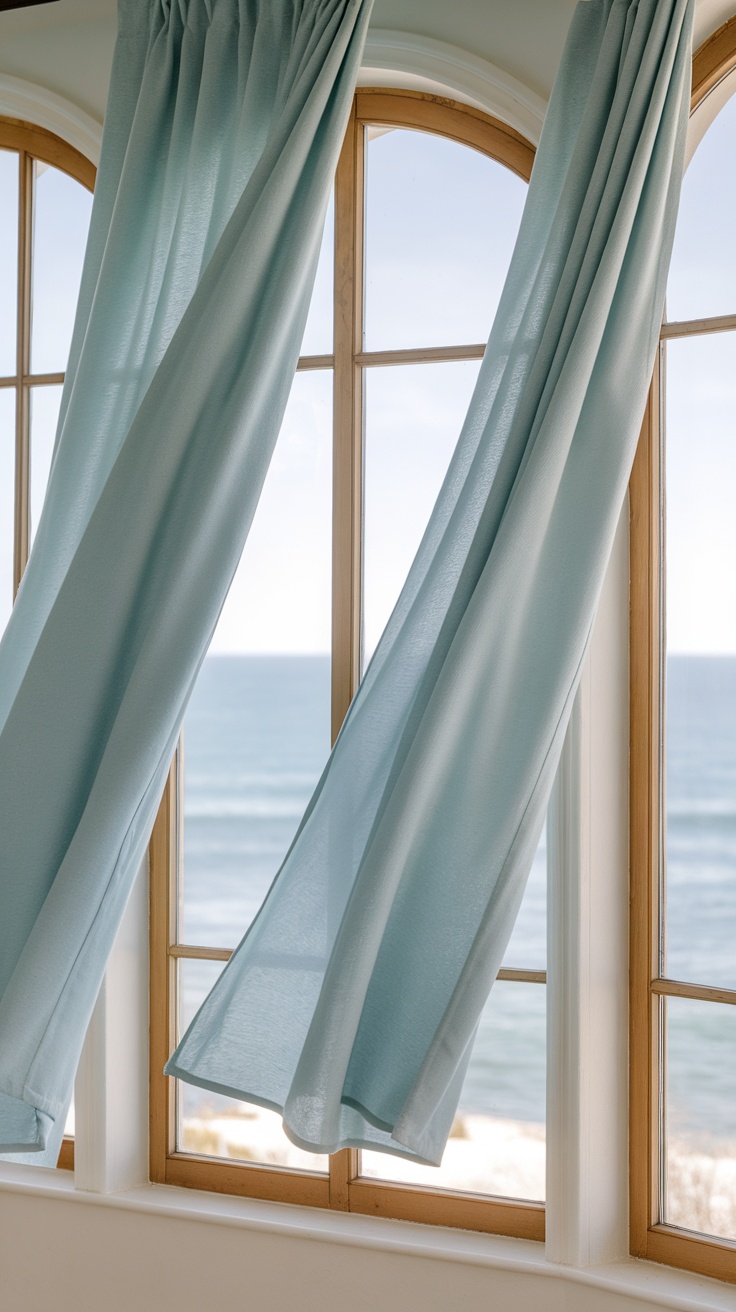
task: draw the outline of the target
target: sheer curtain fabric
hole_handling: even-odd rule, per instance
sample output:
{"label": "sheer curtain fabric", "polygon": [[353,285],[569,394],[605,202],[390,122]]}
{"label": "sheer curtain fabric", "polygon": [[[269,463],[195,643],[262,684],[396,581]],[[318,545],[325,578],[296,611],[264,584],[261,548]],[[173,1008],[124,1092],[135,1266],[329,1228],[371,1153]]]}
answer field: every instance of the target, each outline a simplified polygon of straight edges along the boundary
{"label": "sheer curtain fabric", "polygon": [[143,857],[185,707],[243,546],[281,422],[301,344],[327,203],[357,75],[371,0],[120,0],[120,23],[91,228],[50,483],[29,565],[0,652],[0,1151],[31,1151],[55,1161],[83,1036],[131,883]]}
{"label": "sheer curtain fabric", "polygon": [[282,1110],[288,1136],[307,1149],[324,1152],[351,1145],[383,1149],[437,1163],[449,1132],[479,1015],[502,960],[536,847],[636,446],[657,341],[678,200],[689,102],[692,5],[688,0],[585,0],[576,10],[542,136],[512,265],[458,447],[413,567],[290,850],[260,912],[189,1028],[166,1070],[192,1083]]}

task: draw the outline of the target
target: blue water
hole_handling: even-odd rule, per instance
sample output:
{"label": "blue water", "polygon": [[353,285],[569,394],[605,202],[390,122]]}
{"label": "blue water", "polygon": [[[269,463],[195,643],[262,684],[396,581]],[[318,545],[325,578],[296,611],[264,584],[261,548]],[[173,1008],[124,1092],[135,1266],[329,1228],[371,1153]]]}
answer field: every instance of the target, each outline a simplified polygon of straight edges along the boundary
{"label": "blue water", "polygon": [[[209,657],[203,667],[185,723],[184,887],[180,939],[187,943],[234,948],[255,915],[289,845],[329,752],[329,662],[327,657]],[[735,986],[736,974],[733,943],[736,926],[736,659],[672,657],[668,665],[667,816],[668,973],[676,978]],[[460,1110],[538,1122],[544,1121],[545,1037],[545,988],[541,985],[499,982],[482,1016]],[[670,1121],[681,1130],[736,1138],[736,1009],[707,1003],[670,1004],[667,1055]],[[543,842],[537,854],[522,909],[504,964],[537,969],[545,967],[546,915],[546,860]],[[212,963],[190,963],[183,972],[184,1015],[190,1015],[220,970]]]}
{"label": "blue water", "polygon": [[318,657],[210,657],[204,663],[187,713],[184,732],[184,766],[183,923],[179,936],[188,943],[231,948],[236,946],[257,911],[280,864],[330,751],[330,659]]}
{"label": "blue water", "polygon": [[733,934],[736,929],[736,659],[725,657],[670,656],[667,673],[667,737],[665,754],[667,781],[667,860],[666,883],[667,916],[666,973],[673,978],[736,989],[736,954]]}

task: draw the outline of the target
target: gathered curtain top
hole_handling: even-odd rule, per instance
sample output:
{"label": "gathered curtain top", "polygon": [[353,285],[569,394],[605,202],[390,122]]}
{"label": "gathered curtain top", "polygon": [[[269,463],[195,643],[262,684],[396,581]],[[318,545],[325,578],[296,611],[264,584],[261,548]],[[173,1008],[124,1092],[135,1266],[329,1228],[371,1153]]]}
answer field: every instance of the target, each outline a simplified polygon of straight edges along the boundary
{"label": "gathered curtain top", "polygon": [[[124,37],[149,32],[153,33],[174,27],[202,30],[215,24],[241,27],[251,31],[255,30],[260,22],[267,22],[274,0],[118,0],[118,37]],[[286,0],[285,4],[279,4],[279,12],[291,10],[293,23],[297,23],[306,18],[329,17],[330,11],[344,8],[340,0]]]}

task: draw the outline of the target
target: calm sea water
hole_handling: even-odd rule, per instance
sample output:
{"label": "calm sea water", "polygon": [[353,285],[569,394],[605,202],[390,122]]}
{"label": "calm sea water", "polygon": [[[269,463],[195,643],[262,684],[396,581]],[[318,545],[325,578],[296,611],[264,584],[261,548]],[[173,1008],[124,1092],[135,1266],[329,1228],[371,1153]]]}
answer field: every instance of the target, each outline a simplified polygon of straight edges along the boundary
{"label": "calm sea water", "polygon": [[[185,722],[185,781],[183,942],[233,948],[255,915],[287,849],[329,752],[329,663],[327,657],[210,657],[204,664]],[[735,987],[734,931],[736,927],[736,659],[673,657],[668,668],[668,944],[668,973],[675,977]],[[482,1016],[460,1110],[537,1122],[544,1121],[545,990],[543,985],[497,983]],[[670,1095],[668,1111],[673,1129],[736,1140],[736,1007],[670,1003],[667,1052]],[[536,968],[545,966],[546,912],[546,858],[543,842],[537,853],[525,900],[505,961],[507,965]],[[190,963],[183,972],[183,1021],[187,1021],[221,969],[210,963]]]}

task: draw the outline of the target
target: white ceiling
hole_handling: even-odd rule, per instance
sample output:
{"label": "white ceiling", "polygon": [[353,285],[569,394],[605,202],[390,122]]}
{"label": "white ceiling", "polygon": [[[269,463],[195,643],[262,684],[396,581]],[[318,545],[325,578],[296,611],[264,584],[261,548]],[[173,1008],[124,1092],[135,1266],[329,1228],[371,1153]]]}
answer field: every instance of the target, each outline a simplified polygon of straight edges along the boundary
{"label": "white ceiling", "polygon": [[[451,0],[376,0],[371,26],[379,29],[408,32],[459,47],[494,64],[546,99],[557,67],[575,0]],[[0,73],[39,83],[65,97],[99,120],[103,117],[116,25],[116,0],[59,0],[53,4],[0,14]],[[736,10],[736,0],[697,0],[696,45]]]}

